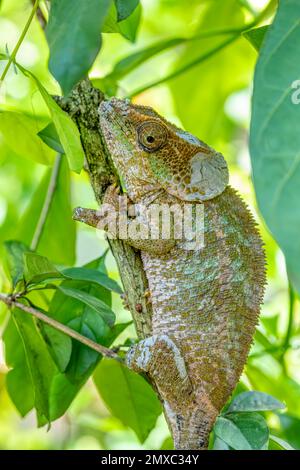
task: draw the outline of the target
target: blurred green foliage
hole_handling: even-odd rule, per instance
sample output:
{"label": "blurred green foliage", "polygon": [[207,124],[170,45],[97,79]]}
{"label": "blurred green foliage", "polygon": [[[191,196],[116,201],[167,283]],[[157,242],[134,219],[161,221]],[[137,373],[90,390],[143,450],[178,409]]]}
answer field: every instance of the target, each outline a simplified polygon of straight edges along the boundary
{"label": "blurred green foliage", "polygon": [[[0,88],[0,292],[10,292],[10,273],[22,290],[23,253],[27,253],[27,282],[35,287],[28,296],[31,303],[90,338],[103,344],[128,345],[135,341],[134,329],[111,280],[119,281],[116,265],[103,238],[98,238],[93,230],[72,221],[71,210],[78,205],[96,207],[87,176],[69,171],[68,166],[79,172],[83,157],[78,136],[70,120],[62,113],[48,94],[60,94],[60,87],[47,69],[50,51],[50,69],[66,93],[88,70],[93,83],[110,95],[131,96],[136,103],[150,105],[174,123],[185,128],[224,153],[229,164],[231,183],[245,198],[255,215],[265,242],[268,265],[268,284],[260,321],[247,366],[231,402],[218,419],[211,444],[215,449],[277,448],[300,447],[299,301],[287,277],[283,254],[267,229],[257,210],[251,178],[248,136],[250,117],[250,98],[255,65],[265,34],[246,31],[272,21],[277,1],[201,0],[178,0],[106,1],[90,2],[103,8],[96,17],[86,2],[60,2],[78,4],[76,12],[67,7],[67,14],[82,15],[74,28],[60,29],[62,13],[57,2],[53,0],[47,32],[48,43],[38,21],[34,18],[17,54],[18,67],[12,64]],[[0,329],[4,332],[0,358],[0,449],[168,449],[171,445],[168,430],[155,395],[143,378],[108,360],[100,361],[97,353],[36,322],[18,310],[10,317],[5,306],[0,303]],[[0,8],[0,59],[11,55],[32,9],[30,0],[2,0]],[[35,244],[33,241],[55,165],[58,173],[54,194],[43,229]],[[285,128],[289,140],[281,150],[294,159],[298,140],[292,143],[287,118]],[[266,142],[255,141],[255,128],[252,135],[252,157],[264,151]],[[285,249],[297,267],[297,252],[290,251],[288,227],[284,227]],[[267,200],[278,175],[273,168],[263,195]],[[96,269],[101,277],[103,284],[84,284]],[[254,95],[254,111],[262,116],[263,99]],[[274,236],[282,244],[277,232],[288,219],[275,219]],[[48,258],[51,263],[30,257],[30,248]],[[255,174],[262,179],[270,167],[260,165]],[[54,420],[48,433],[46,426],[37,428],[33,405],[40,425]],[[279,69],[270,64],[270,73],[277,77],[281,65],[276,58]],[[66,154],[58,160],[55,153],[61,144]],[[114,327],[107,319],[111,311],[117,316]],[[40,2],[42,13],[48,17],[47,2]],[[69,271],[71,266],[84,266],[88,271]],[[297,238],[297,219],[295,214],[292,236]],[[249,389],[268,394],[247,395]],[[5,247],[6,240],[17,240],[23,244],[11,243]],[[0,74],[8,61],[0,60]],[[272,37],[264,46],[272,49]],[[278,399],[286,404],[285,413],[281,411],[282,406]],[[94,304],[96,296],[105,305]],[[258,68],[256,81],[262,80]],[[94,371],[94,382],[88,379]],[[85,41],[78,43],[81,34]]]}

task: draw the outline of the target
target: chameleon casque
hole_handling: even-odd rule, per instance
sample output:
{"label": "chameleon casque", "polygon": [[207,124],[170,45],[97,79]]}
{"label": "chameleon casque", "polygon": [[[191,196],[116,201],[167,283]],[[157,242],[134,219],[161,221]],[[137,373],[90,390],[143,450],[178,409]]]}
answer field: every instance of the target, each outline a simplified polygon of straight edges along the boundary
{"label": "chameleon casque", "polygon": [[[136,237],[126,241],[140,252],[149,287],[152,310],[152,335],[142,340],[129,350],[126,357],[127,365],[138,372],[146,373],[158,391],[164,408],[165,415],[173,436],[175,449],[207,449],[210,432],[216,418],[237,384],[250,348],[263,298],[265,281],[265,257],[262,242],[253,217],[235,190],[228,186],[228,169],[223,156],[197,138],[168,122],[149,107],[133,105],[129,101],[114,98],[101,103],[99,111],[101,128],[111,157],[124,185],[129,204],[144,204],[148,209],[153,204],[204,204],[204,248],[185,250],[184,241],[172,238],[155,240]],[[74,217],[96,227],[101,220],[99,212],[78,208]],[[117,207],[119,196],[114,185],[107,189],[104,201]],[[147,210],[128,219],[128,225],[138,218],[140,224],[149,225]]]}

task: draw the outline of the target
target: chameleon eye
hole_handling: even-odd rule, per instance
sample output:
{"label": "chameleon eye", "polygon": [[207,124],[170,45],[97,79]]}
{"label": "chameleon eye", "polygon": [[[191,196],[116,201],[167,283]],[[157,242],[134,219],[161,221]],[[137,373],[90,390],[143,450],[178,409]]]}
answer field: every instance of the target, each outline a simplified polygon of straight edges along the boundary
{"label": "chameleon eye", "polygon": [[139,142],[143,149],[149,152],[153,152],[159,149],[166,143],[167,139],[167,130],[165,126],[158,123],[154,121],[149,121],[141,124],[137,129],[138,142]]}

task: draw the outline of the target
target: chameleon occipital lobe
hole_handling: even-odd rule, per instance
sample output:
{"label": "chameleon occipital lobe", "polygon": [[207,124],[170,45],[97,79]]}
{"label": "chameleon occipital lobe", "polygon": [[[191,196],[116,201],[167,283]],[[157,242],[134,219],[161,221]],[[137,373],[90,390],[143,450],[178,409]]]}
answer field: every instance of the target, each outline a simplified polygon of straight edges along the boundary
{"label": "chameleon occipital lobe", "polygon": [[[177,449],[207,449],[209,434],[217,416],[235,387],[245,364],[257,322],[265,284],[265,258],[261,240],[253,217],[235,190],[228,186],[228,170],[223,156],[198,139],[167,122],[150,108],[135,106],[126,101],[114,99],[100,104],[101,127],[115,166],[122,179],[129,204],[143,204],[142,212],[138,210],[128,221],[129,236],[127,242],[140,251],[152,301],[152,336],[141,341],[127,353],[127,364],[136,371],[147,373],[158,389]],[[204,246],[189,249],[189,240],[177,240],[172,229],[168,238],[147,239],[130,230],[137,222],[141,228],[154,229],[151,213],[154,204],[181,208],[202,206],[204,217]],[[78,219],[96,226],[101,217],[83,209],[76,213]],[[118,209],[119,197],[111,186],[104,200]]]}

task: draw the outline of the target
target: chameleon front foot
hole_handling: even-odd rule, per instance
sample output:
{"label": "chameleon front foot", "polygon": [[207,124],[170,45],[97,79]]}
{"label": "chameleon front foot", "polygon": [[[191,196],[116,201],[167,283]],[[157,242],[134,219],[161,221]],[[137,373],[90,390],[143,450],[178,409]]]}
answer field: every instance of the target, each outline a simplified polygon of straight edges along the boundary
{"label": "chameleon front foot", "polygon": [[151,294],[150,290],[147,289],[144,293],[144,298],[146,299],[146,303],[149,304],[151,304],[152,303]]}
{"label": "chameleon front foot", "polygon": [[184,360],[179,349],[170,337],[166,335],[154,335],[141,341],[130,349],[126,356],[126,362],[129,367],[139,373],[146,373],[154,381],[162,396],[164,401],[177,407],[179,403],[183,403],[192,398],[193,390],[187,371]]}
{"label": "chameleon front foot", "polygon": [[124,309],[129,310],[130,310],[130,307],[127,294],[125,293],[124,293],[120,295]]}

